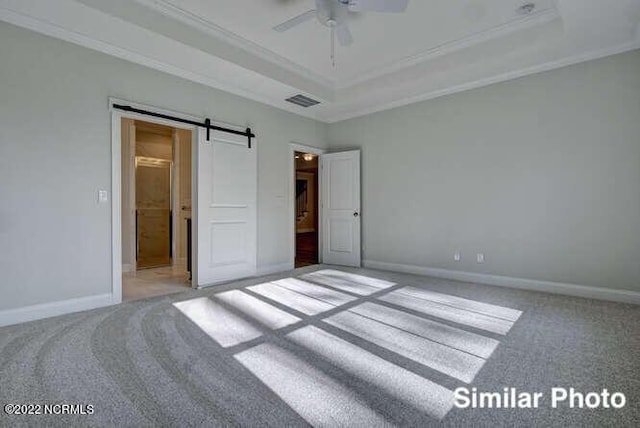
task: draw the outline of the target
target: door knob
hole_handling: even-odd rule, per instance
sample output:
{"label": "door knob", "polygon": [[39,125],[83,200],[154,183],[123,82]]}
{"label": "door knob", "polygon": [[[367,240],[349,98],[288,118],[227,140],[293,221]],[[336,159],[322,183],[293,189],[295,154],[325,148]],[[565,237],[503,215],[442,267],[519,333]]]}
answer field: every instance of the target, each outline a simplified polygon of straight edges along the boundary
{"label": "door knob", "polygon": [[358,217],[359,215],[359,213],[358,212],[354,212],[353,215],[354,217]]}

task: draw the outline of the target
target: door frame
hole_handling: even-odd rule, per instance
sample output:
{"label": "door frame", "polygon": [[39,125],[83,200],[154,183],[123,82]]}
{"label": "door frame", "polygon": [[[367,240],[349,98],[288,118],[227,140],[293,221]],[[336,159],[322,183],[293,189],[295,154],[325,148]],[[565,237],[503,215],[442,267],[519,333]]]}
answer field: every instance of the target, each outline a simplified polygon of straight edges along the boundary
{"label": "door frame", "polygon": [[192,157],[192,246],[192,288],[197,288],[197,204],[196,194],[197,196],[198,148],[199,129],[197,126],[136,113],[118,110],[113,108],[113,104],[122,104],[129,105],[135,108],[179,117],[198,122],[205,121],[200,117],[116,98],[109,97],[108,106],[111,117],[111,221],[112,273],[112,304],[122,303],[122,206],[121,202],[122,192],[122,179],[121,175],[122,161],[121,119],[125,118],[144,121],[183,129],[191,131]]}
{"label": "door frame", "polygon": [[178,254],[176,234],[181,210],[179,198],[178,178],[180,173],[180,160],[178,150],[179,139],[177,130],[175,127],[172,131],[172,158],[171,193],[171,209],[172,213],[171,226],[172,231],[171,240],[171,258],[172,266],[179,263],[177,255]]}
{"label": "door frame", "polygon": [[[126,162],[127,164],[129,181],[129,206],[134,208],[128,215],[130,224],[135,225],[136,223],[136,194],[135,181],[136,171],[135,160],[136,138],[136,129],[135,122],[131,122],[128,130],[129,138],[129,158],[120,160],[122,163]],[[130,246],[129,250],[132,258],[128,264],[129,272],[135,272],[137,269],[137,232],[134,227],[130,232]],[[121,146],[120,150],[122,151],[123,147]],[[120,186],[120,191],[123,189]]]}
{"label": "door frame", "polygon": [[288,163],[289,167],[289,187],[288,191],[289,207],[289,222],[291,235],[290,240],[289,263],[290,269],[295,269],[296,239],[295,197],[294,195],[295,191],[295,175],[296,171],[295,158],[295,151],[314,154],[318,156],[318,192],[317,196],[318,212],[318,263],[322,264],[322,254],[323,244],[322,233],[323,229],[322,222],[322,206],[321,208],[322,198],[321,169],[322,167],[320,159],[320,155],[327,153],[327,150],[311,146],[308,146],[297,143],[290,143],[288,153],[289,159]]}

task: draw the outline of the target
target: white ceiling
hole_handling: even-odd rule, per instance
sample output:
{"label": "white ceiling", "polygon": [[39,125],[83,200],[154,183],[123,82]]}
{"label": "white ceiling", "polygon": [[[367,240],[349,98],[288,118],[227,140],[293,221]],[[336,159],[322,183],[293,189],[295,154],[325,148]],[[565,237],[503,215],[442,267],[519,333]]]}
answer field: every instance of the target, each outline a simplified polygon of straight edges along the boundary
{"label": "white ceiling", "polygon": [[[442,45],[470,37],[488,30],[522,21],[524,17],[516,12],[523,0],[490,0],[434,1],[412,0],[405,13],[349,13],[349,25],[356,41],[350,47],[336,47],[336,68],[332,67],[330,59],[330,30],[316,19],[301,24],[281,34],[271,29],[279,23],[315,7],[315,0],[162,0],[168,5],[220,27],[316,73],[324,76],[335,84],[345,80],[350,82],[363,74],[368,74]],[[555,9],[552,0],[538,0],[536,13],[543,14]]]}
{"label": "white ceiling", "polygon": [[[349,48],[336,45],[336,67],[330,61],[330,31],[314,19],[283,33],[275,32],[272,27],[316,6],[313,0],[87,0],[0,0],[0,19],[250,98],[315,119],[331,122],[521,76],[640,47],[640,0],[535,0],[535,12],[525,17],[516,11],[526,0],[410,0],[407,12],[400,14],[363,13],[350,14],[349,21],[355,41]],[[286,103],[284,99],[299,92],[322,101],[320,105],[305,109]]]}

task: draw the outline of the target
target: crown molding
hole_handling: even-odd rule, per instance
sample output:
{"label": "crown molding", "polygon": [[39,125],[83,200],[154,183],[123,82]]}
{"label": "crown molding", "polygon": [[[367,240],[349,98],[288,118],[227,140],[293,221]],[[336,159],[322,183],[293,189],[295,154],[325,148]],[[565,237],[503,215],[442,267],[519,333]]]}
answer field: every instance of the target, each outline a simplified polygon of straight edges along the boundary
{"label": "crown molding", "polygon": [[[198,83],[286,111],[293,114],[316,120],[316,113],[312,111],[303,111],[293,106],[288,106],[285,102],[277,103],[265,96],[243,89],[236,85],[224,82],[219,79],[152,58],[125,47],[121,44],[113,44],[74,30],[56,22],[54,18],[29,12],[29,8],[25,10],[5,8],[0,2],[0,20],[48,36],[68,42],[115,57],[122,59]],[[120,20],[114,17],[108,19]],[[135,27],[135,24],[126,23]]]}
{"label": "crown molding", "polygon": [[176,19],[190,26],[206,33],[271,63],[281,67],[295,74],[308,79],[321,86],[326,87],[329,91],[333,91],[335,87],[334,81],[310,69],[292,61],[280,55],[273,51],[251,41],[208,20],[201,17],[178,6],[167,0],[134,0],[135,2],[152,9],[170,18]]}
{"label": "crown molding", "polygon": [[[636,33],[633,40],[607,48],[577,54],[496,75],[484,73],[484,77],[454,84],[434,90],[420,90],[416,81],[413,95],[395,99],[390,94],[386,99],[366,104],[366,97],[353,99],[339,98],[334,102],[322,103],[319,108],[302,109],[284,102],[283,92],[289,90],[304,93],[291,86],[264,76],[264,85],[268,90],[261,92],[253,90],[252,77],[247,76],[243,87],[227,74],[207,74],[213,59],[225,61],[198,49],[145,29],[132,23],[70,0],[58,0],[55,5],[45,2],[22,2],[18,0],[0,0],[0,20],[97,51],[252,100],[304,117],[327,123],[332,123],[493,84],[581,62],[640,48],[640,32]],[[448,45],[447,49],[457,49],[476,43],[484,37],[497,37],[507,31],[512,31],[555,19],[553,13],[541,13],[537,16],[517,21],[517,26],[512,22],[509,28],[495,28],[482,36],[477,36]],[[167,57],[145,55],[145,48],[160,44],[170,46]],[[442,49],[425,56],[410,59],[418,62],[451,52]],[[182,61],[170,61],[169,55],[180,55]],[[82,20],[81,25],[72,19]],[[244,68],[257,76],[260,74]],[[205,64],[199,68],[193,64]],[[110,33],[105,33],[105,28],[109,28]],[[239,65],[232,70],[241,70]]]}
{"label": "crown molding", "polygon": [[202,31],[264,60],[282,67],[293,73],[309,79],[333,92],[402,70],[433,59],[445,55],[497,38],[519,31],[560,19],[559,11],[554,7],[540,11],[476,33],[459,39],[453,40],[412,55],[398,61],[392,61],[349,79],[330,79],[253,42],[212,22],[182,8],[167,0],[133,0],[138,3]]}
{"label": "crown molding", "polygon": [[383,111],[449,95],[498,83],[567,66],[626,52],[640,48],[640,39],[614,46],[587,52],[558,60],[552,61],[486,78],[476,80],[410,97],[406,97],[398,100],[368,108],[356,109],[338,114],[322,114],[316,119],[328,123],[334,123]]}
{"label": "crown molding", "polygon": [[336,89],[345,89],[368,81],[377,78],[385,76],[439,57],[446,55],[495,39],[520,31],[548,23],[562,18],[556,8],[551,8],[498,25],[455,40],[449,41],[421,52],[396,61],[391,61],[368,72],[362,73],[353,78],[342,80],[336,84]]}

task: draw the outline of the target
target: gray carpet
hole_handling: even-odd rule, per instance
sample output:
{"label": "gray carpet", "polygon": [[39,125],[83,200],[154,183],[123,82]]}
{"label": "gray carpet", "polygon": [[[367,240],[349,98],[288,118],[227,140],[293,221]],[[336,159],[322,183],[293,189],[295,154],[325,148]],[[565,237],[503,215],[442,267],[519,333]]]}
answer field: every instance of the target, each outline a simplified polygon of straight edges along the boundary
{"label": "gray carpet", "polygon": [[[0,410],[0,426],[97,426],[431,426],[638,426],[640,419],[640,307],[635,306],[362,269],[339,269],[323,265],[217,287],[154,298],[0,329],[0,403],[92,404],[92,415],[7,415]],[[546,393],[538,409],[459,409],[453,406],[453,391],[460,386],[499,393],[507,386],[521,391]],[[607,390],[624,393],[628,402],[623,409],[570,409],[566,403],[552,410],[548,391],[557,386],[584,392]]]}

